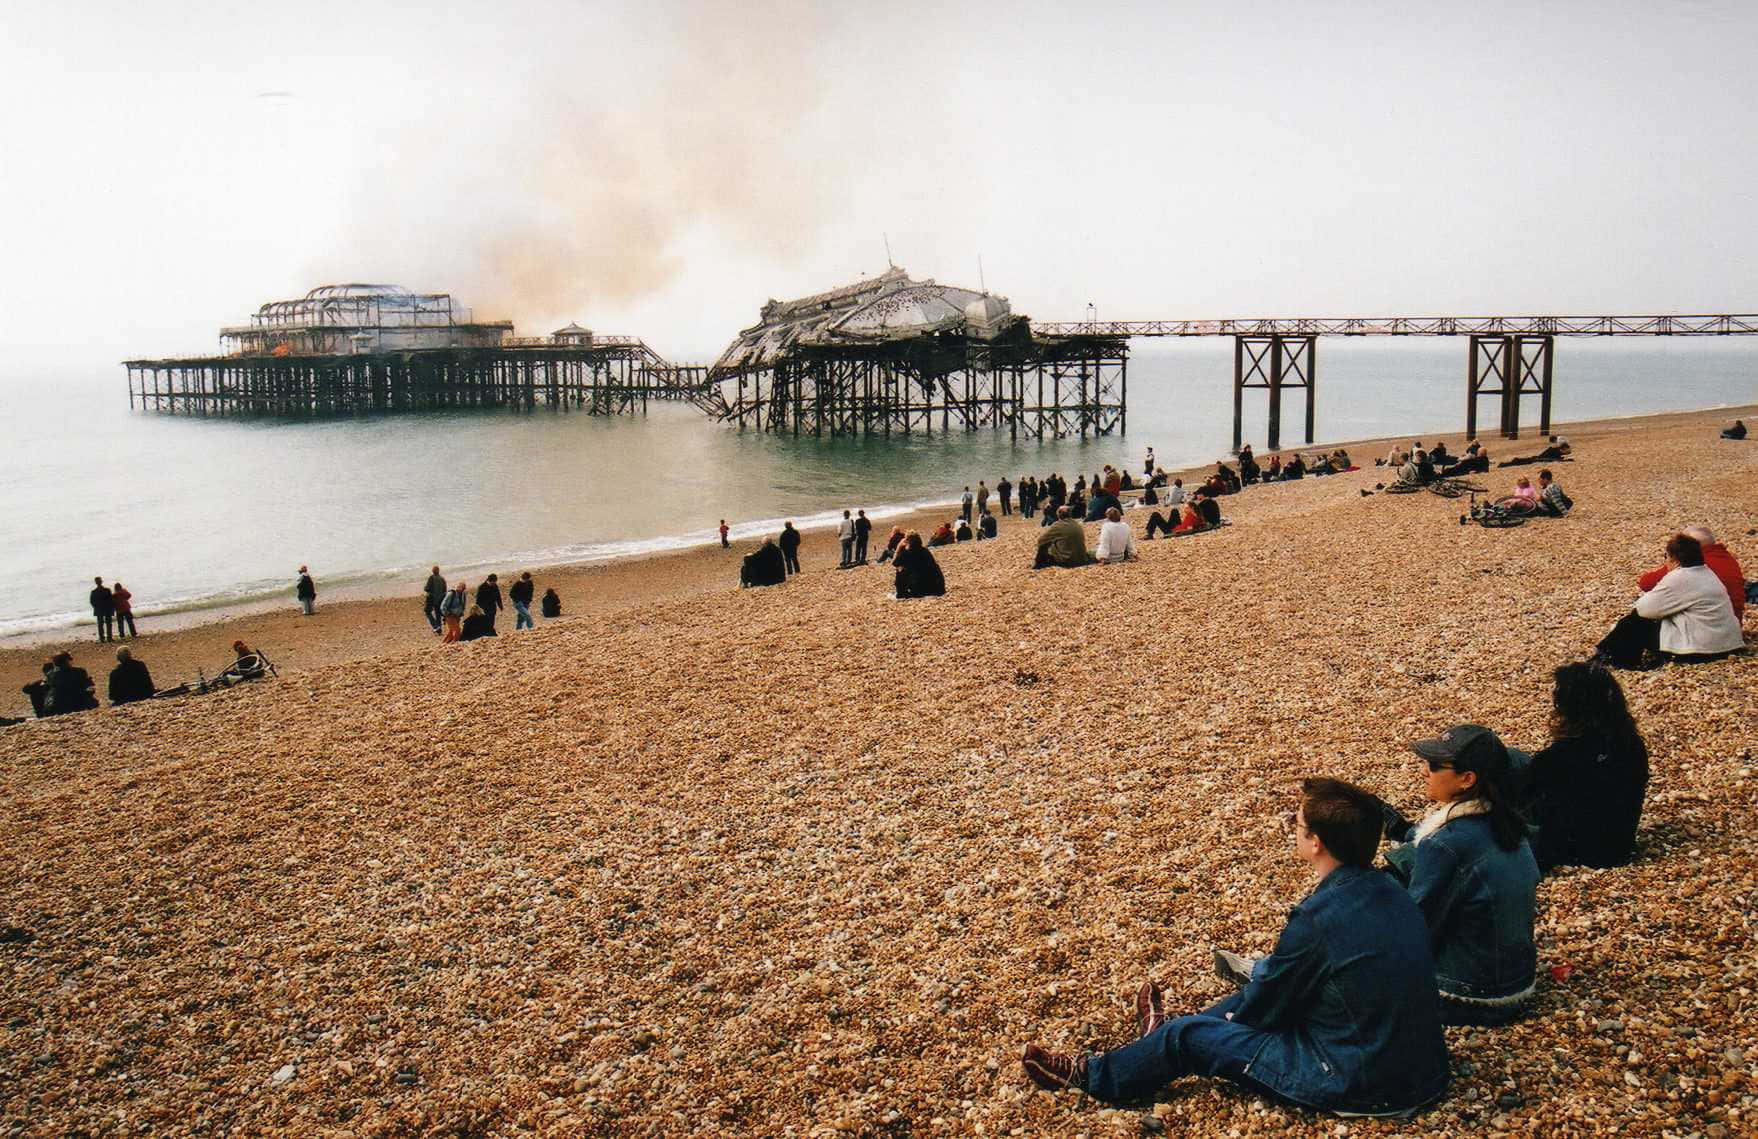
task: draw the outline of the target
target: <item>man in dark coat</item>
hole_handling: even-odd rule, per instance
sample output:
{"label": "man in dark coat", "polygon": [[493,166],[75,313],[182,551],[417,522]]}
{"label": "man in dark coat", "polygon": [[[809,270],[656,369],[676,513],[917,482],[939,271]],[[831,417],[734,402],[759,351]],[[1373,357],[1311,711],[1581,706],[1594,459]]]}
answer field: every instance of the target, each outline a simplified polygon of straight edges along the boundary
{"label": "man in dark coat", "polygon": [[98,703],[93,693],[94,683],[86,670],[73,666],[71,654],[62,651],[51,659],[56,668],[47,676],[48,691],[45,703],[45,715],[59,715],[97,707]]}
{"label": "man in dark coat", "polygon": [[782,584],[786,580],[787,570],[784,555],[773,538],[765,538],[759,549],[744,557],[741,568],[741,586],[766,586]]}
{"label": "man in dark coat", "polygon": [[296,597],[302,608],[303,614],[308,616],[314,614],[314,604],[317,593],[313,579],[310,575],[307,567],[302,565],[299,569],[300,576],[296,586]]}
{"label": "man in dark coat", "polygon": [[515,631],[522,628],[535,628],[535,623],[530,612],[535,590],[534,583],[529,572],[522,572],[520,579],[511,586],[508,594],[516,613]]}
{"label": "man in dark coat", "polygon": [[798,551],[802,538],[791,521],[786,521],[778,543],[779,549],[783,556],[786,572],[796,574],[801,572],[798,556]]}
{"label": "man in dark coat", "polygon": [[98,638],[101,643],[112,640],[113,634],[112,625],[115,611],[114,596],[110,589],[105,586],[102,577],[94,578],[95,585],[89,595],[89,600],[98,628]]}
{"label": "man in dark coat", "polygon": [[857,516],[854,522],[855,540],[854,563],[862,565],[866,564],[869,541],[872,528],[872,524],[863,510],[857,510]]}
{"label": "man in dark coat", "polygon": [[436,634],[441,633],[442,619],[441,607],[449,590],[447,582],[437,566],[432,567],[432,571],[424,586],[424,613]]}
{"label": "man in dark coat", "polygon": [[42,677],[23,686],[21,690],[29,699],[35,716],[41,718],[49,714],[47,710],[47,700],[50,689],[49,681],[56,668],[53,662],[44,662],[41,669]]}
{"label": "man in dark coat", "polygon": [[491,573],[478,588],[475,597],[475,604],[481,608],[488,621],[490,628],[494,626],[498,613],[504,606],[503,596],[498,583],[498,575]]}
{"label": "man in dark coat", "polygon": [[1003,477],[997,484],[996,491],[1000,506],[1000,512],[1002,516],[1012,515],[1012,498],[1014,487],[1007,477]]}
{"label": "man in dark coat", "polygon": [[133,658],[129,648],[120,648],[116,653],[118,664],[111,672],[108,679],[108,695],[112,706],[148,699],[155,694],[156,688],[145,664]]}

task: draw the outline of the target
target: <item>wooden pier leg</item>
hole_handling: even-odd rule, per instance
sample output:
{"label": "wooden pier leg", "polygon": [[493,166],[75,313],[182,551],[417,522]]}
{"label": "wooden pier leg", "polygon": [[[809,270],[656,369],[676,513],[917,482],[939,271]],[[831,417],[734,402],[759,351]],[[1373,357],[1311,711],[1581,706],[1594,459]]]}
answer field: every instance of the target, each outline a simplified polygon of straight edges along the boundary
{"label": "wooden pier leg", "polygon": [[1236,336],[1235,341],[1233,380],[1233,423],[1232,446],[1233,451],[1236,455],[1242,448],[1244,364],[1245,345],[1243,338]]}
{"label": "wooden pier leg", "polygon": [[1476,438],[1479,373],[1479,337],[1474,335],[1469,337],[1466,401],[1466,436],[1468,441]]}
{"label": "wooden pier leg", "polygon": [[1554,350],[1554,336],[1544,336],[1542,340],[1542,359],[1540,405],[1540,433],[1548,437],[1551,431],[1551,417]]}
{"label": "wooden pier leg", "polygon": [[1524,336],[1504,337],[1504,406],[1505,412],[1504,435],[1510,439],[1517,439],[1519,435],[1521,389],[1523,385],[1522,374],[1524,367]]}
{"label": "wooden pier leg", "polygon": [[1281,385],[1284,363],[1283,358],[1284,346],[1282,336],[1271,336],[1270,341],[1270,365],[1268,378],[1269,392],[1267,445],[1270,452],[1274,453],[1279,450],[1281,404]]}
{"label": "wooden pier leg", "polygon": [[1316,376],[1316,352],[1318,337],[1314,335],[1306,338],[1306,394],[1305,421],[1305,443],[1310,446],[1314,442],[1315,428]]}

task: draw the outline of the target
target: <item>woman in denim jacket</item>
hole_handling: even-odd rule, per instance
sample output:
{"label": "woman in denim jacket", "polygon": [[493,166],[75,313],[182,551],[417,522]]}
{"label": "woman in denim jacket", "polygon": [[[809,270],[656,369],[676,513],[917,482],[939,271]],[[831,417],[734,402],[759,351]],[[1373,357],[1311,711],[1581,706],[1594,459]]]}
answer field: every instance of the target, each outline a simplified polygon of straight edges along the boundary
{"label": "woman in denim jacket", "polygon": [[1501,740],[1486,727],[1465,724],[1410,746],[1428,765],[1425,793],[1435,805],[1416,825],[1387,809],[1387,837],[1410,841],[1387,851],[1387,863],[1406,883],[1428,926],[1444,1023],[1451,1025],[1502,1025],[1519,1018],[1535,990],[1536,956],[1533,935],[1538,868],[1510,787],[1510,757]]}

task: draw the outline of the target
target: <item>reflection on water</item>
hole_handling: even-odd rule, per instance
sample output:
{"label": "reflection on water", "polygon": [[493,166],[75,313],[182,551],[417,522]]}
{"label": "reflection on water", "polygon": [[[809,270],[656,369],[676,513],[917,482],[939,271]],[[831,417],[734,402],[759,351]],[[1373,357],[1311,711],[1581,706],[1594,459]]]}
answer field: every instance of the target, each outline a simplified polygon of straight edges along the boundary
{"label": "reflection on water", "polygon": [[[69,384],[0,386],[0,472],[10,493],[0,524],[1,633],[62,622],[81,612],[92,574],[126,582],[145,611],[287,589],[302,562],[328,584],[386,574],[416,583],[427,565],[513,567],[645,548],[675,538],[706,540],[722,516],[748,532],[764,521],[856,506],[869,508],[953,499],[966,483],[1059,470],[1071,478],[1108,462],[1138,470],[1147,445],[1167,467],[1212,461],[1224,452],[1231,433],[1231,343],[1137,342],[1129,373],[1129,434],[1102,440],[1010,443],[1004,434],[844,439],[739,434],[686,406],[657,406],[644,417],[597,417],[551,411],[467,411],[322,421],[196,419],[129,412],[120,373]],[[1738,341],[1618,342],[1559,340],[1554,415],[1563,420],[1758,401],[1758,352]],[[1463,425],[1464,342],[1324,341],[1319,354],[1318,441],[1458,429]],[[1265,396],[1247,393],[1246,436],[1262,446]],[[1303,395],[1284,396],[1284,445],[1298,441]]]}

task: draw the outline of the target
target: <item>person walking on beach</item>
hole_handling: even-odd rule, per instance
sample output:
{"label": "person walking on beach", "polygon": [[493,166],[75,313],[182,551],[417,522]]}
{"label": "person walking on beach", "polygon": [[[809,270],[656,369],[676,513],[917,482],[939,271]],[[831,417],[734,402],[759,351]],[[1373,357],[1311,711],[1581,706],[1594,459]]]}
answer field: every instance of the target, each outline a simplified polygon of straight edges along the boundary
{"label": "person walking on beach", "polygon": [[448,643],[456,642],[460,636],[462,619],[469,608],[467,593],[467,582],[461,580],[457,585],[445,598],[441,607],[444,624],[443,642]]}
{"label": "person walking on beach", "polygon": [[801,572],[798,554],[801,538],[790,519],[784,523],[784,528],[777,543],[784,557],[785,571],[790,574],[797,574]]}
{"label": "person walking on beach", "polygon": [[138,636],[131,607],[132,594],[119,581],[113,585],[112,595],[114,611],[114,635],[120,639],[125,623],[127,627],[129,637],[133,638]]}
{"label": "person walking on beach", "polygon": [[108,696],[112,706],[148,699],[155,694],[156,688],[145,664],[133,658],[129,648],[119,648],[116,653],[118,664],[111,672],[108,679]]}
{"label": "person walking on beach", "polygon": [[448,585],[438,566],[435,565],[424,585],[424,613],[435,634],[440,634],[442,625],[442,607],[448,592]]}
{"label": "person walking on beach", "polygon": [[841,568],[849,568],[853,563],[853,550],[855,538],[855,529],[852,519],[850,510],[845,509],[839,526],[838,535],[841,547]]}
{"label": "person walking on beach", "polygon": [[1012,515],[1012,499],[1013,485],[1005,475],[998,483],[996,490],[1002,517]]}
{"label": "person walking on beach", "polygon": [[491,627],[495,624],[499,612],[505,607],[501,590],[498,584],[498,574],[490,573],[484,582],[479,586],[475,595],[475,605],[481,608]]}
{"label": "person walking on beach", "polygon": [[726,520],[722,518],[719,523],[719,532],[720,542],[723,549],[730,548],[729,535],[729,527]]}
{"label": "person walking on beach", "polygon": [[112,640],[112,625],[114,613],[114,598],[109,588],[105,586],[102,577],[94,577],[94,586],[89,595],[89,600],[98,628],[98,639],[101,644]]}
{"label": "person walking on beach", "polygon": [[535,587],[529,572],[522,572],[519,579],[510,587],[508,595],[516,614],[515,631],[525,628],[535,628],[535,622],[529,610],[535,595]]}
{"label": "person walking on beach", "polygon": [[974,497],[968,484],[964,489],[961,501],[961,515],[963,520],[968,523],[971,519],[973,514]]}
{"label": "person walking on beach", "polygon": [[314,615],[314,605],[317,594],[314,582],[310,575],[307,567],[303,565],[299,569],[299,578],[296,585],[296,598],[302,607],[303,615],[308,616]]}
{"label": "person walking on beach", "polygon": [[855,522],[855,564],[865,565],[868,560],[867,556],[872,524],[865,514],[864,509],[858,510]]}

